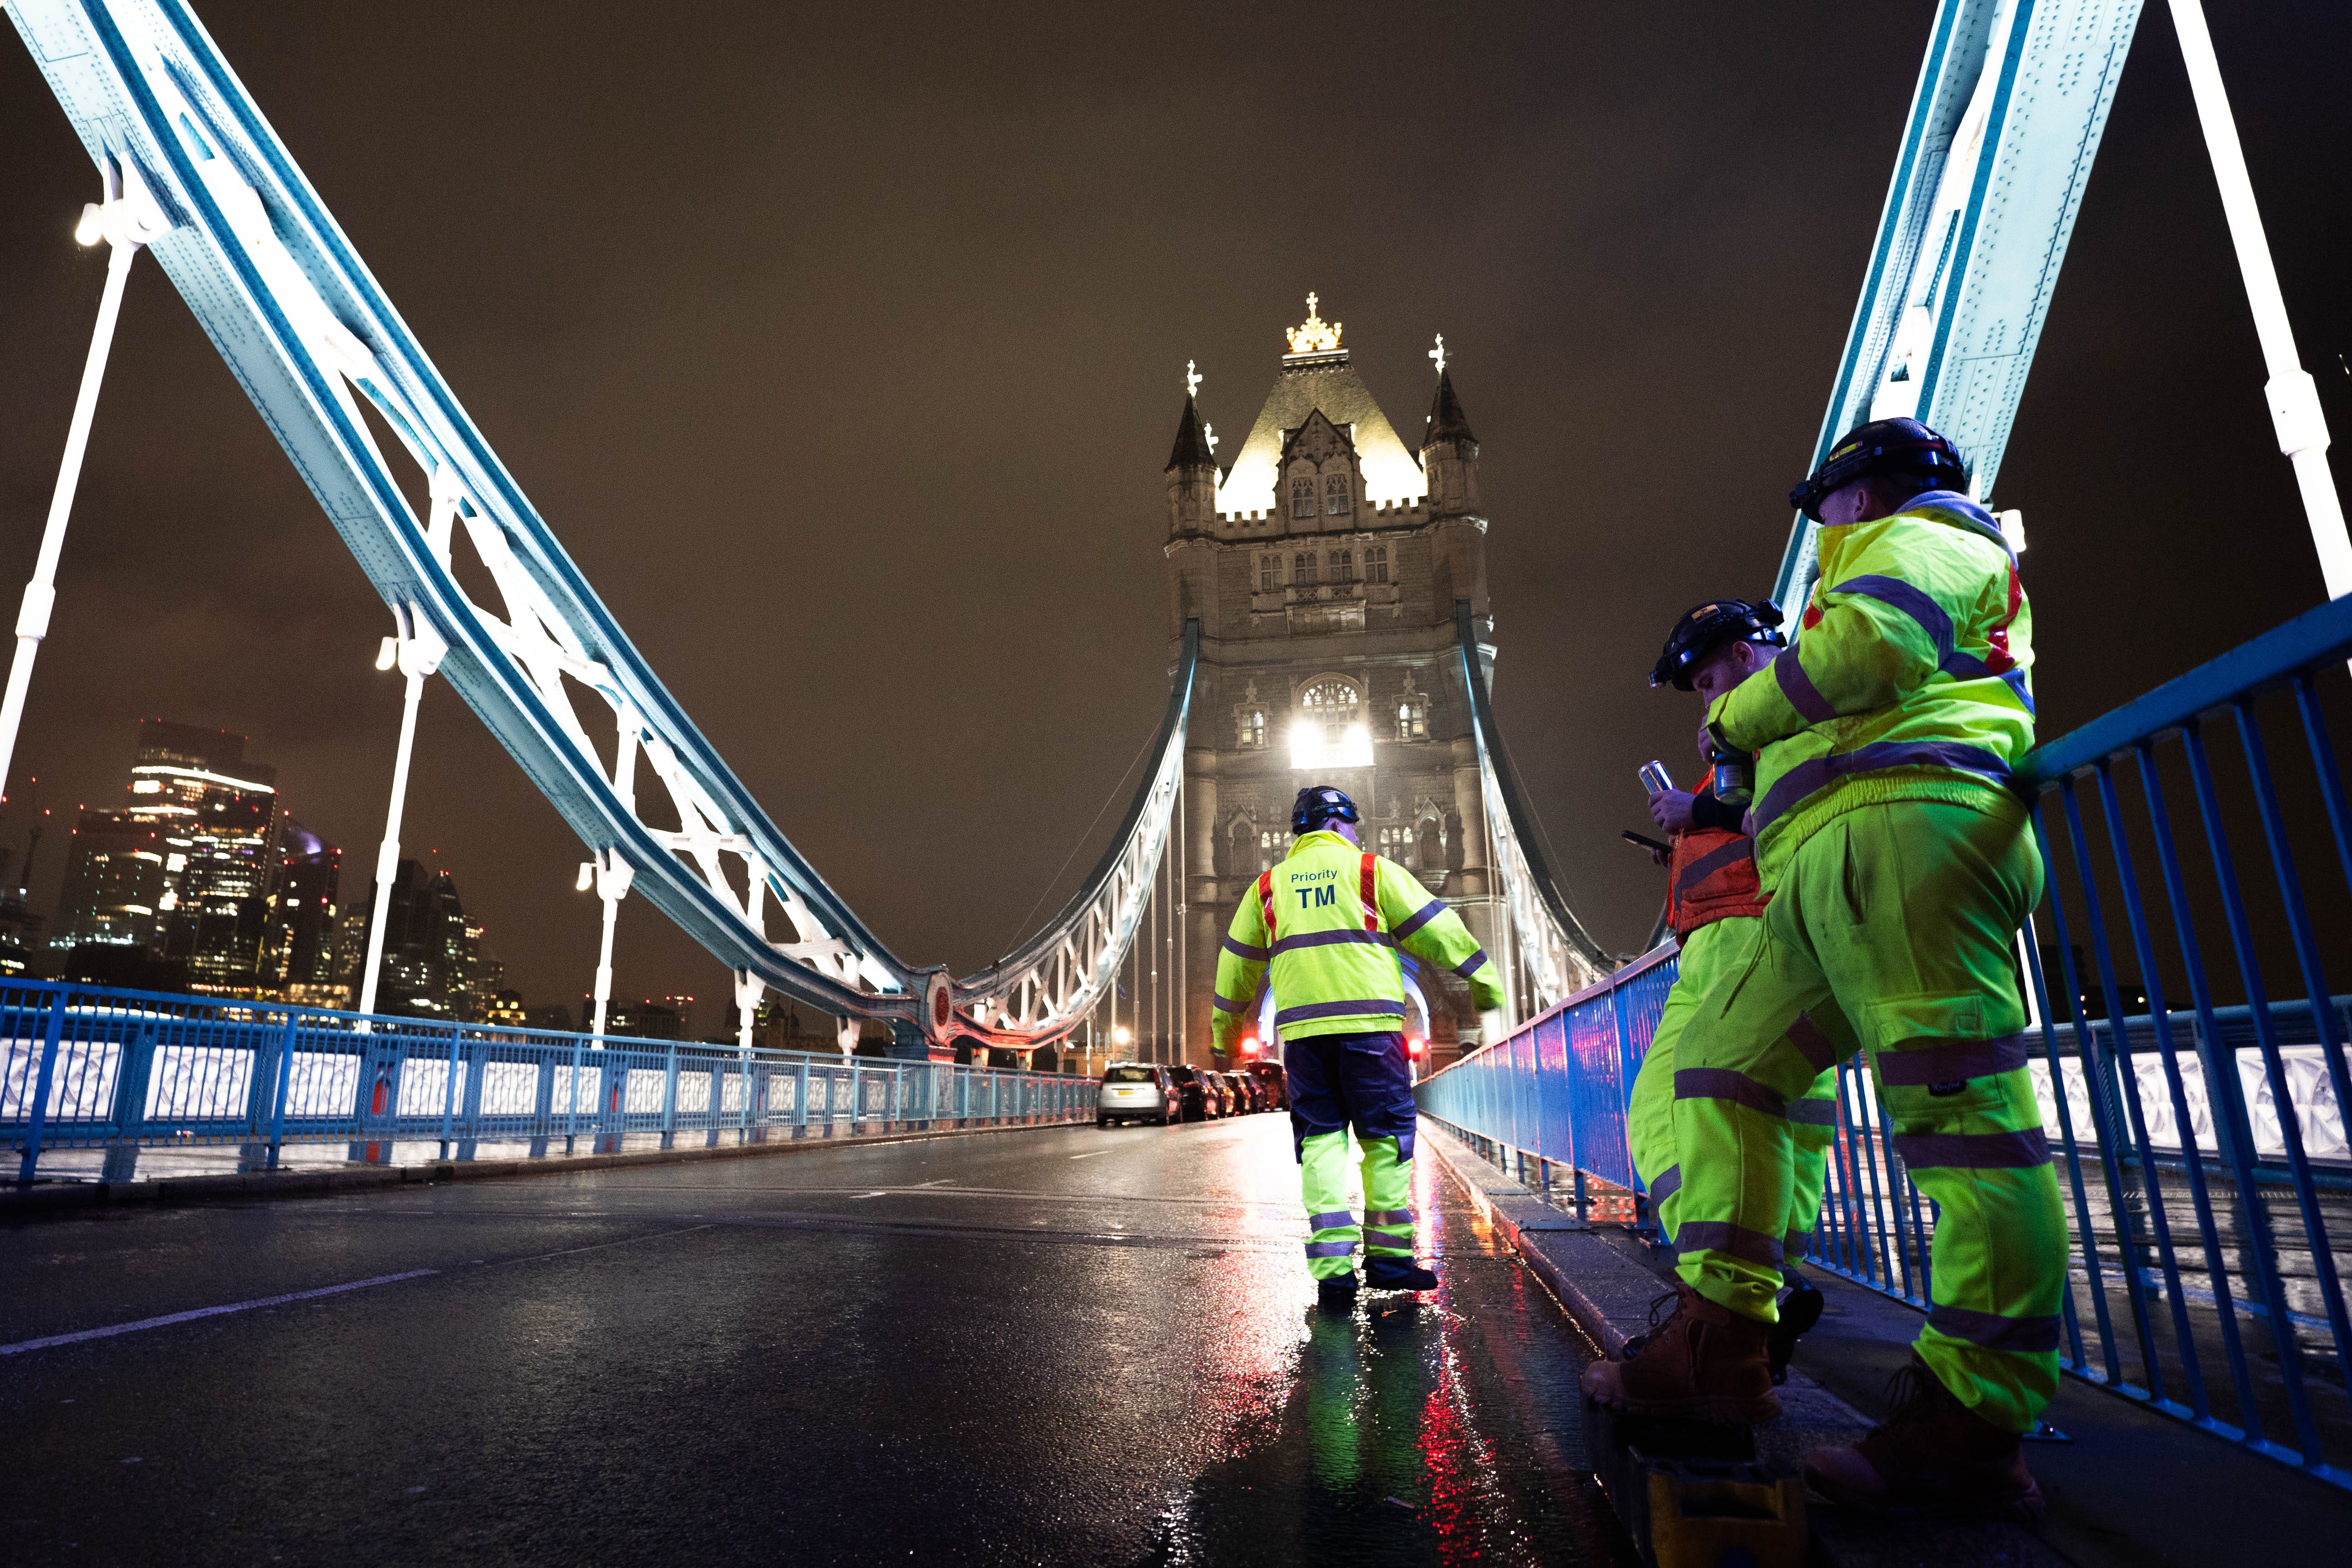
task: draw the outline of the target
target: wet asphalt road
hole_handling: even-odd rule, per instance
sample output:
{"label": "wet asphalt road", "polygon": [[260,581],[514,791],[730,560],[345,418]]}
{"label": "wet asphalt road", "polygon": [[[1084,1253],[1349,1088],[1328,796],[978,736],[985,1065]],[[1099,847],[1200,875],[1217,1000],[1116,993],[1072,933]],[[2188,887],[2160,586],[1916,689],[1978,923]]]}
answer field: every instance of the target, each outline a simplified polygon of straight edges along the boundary
{"label": "wet asphalt road", "polygon": [[1625,1561],[1578,1460],[1574,1384],[1587,1351],[1554,1304],[1492,1238],[1433,1157],[1419,1162],[1415,1206],[1446,1282],[1431,1299],[1367,1295],[1347,1318],[1315,1310],[1285,1118],[1265,1115],[1175,1130],[1050,1129],[722,1163],[30,1224],[0,1232],[0,1345],[428,1269],[381,1284],[0,1356],[0,1556],[12,1563],[1614,1563]]}

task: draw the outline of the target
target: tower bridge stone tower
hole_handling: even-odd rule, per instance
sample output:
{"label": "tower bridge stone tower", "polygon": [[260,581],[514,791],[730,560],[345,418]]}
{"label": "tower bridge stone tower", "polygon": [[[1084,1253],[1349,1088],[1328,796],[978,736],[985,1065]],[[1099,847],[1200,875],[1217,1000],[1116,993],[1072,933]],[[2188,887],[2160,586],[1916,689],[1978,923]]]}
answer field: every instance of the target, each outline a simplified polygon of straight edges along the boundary
{"label": "tower bridge stone tower", "polygon": [[[1254,426],[1229,466],[1220,466],[1191,378],[1167,474],[1171,638],[1180,646],[1186,619],[1201,621],[1202,641],[1185,761],[1185,829],[1181,842],[1188,1054],[1207,1066],[1216,953],[1236,906],[1258,874],[1287,852],[1290,801],[1304,784],[1331,784],[1359,803],[1364,845],[1401,862],[1456,909],[1492,952],[1503,910],[1491,883],[1491,841],[1457,647],[1455,601],[1468,599],[1482,647],[1492,647],[1475,440],[1438,351],[1436,384],[1415,451],[1401,440],[1341,347],[1341,323],[1322,321],[1312,294],[1306,323],[1287,331],[1288,351]],[[1407,1023],[1440,1063],[1478,1038],[1477,1019],[1461,979],[1423,970],[1408,974],[1421,997]]]}

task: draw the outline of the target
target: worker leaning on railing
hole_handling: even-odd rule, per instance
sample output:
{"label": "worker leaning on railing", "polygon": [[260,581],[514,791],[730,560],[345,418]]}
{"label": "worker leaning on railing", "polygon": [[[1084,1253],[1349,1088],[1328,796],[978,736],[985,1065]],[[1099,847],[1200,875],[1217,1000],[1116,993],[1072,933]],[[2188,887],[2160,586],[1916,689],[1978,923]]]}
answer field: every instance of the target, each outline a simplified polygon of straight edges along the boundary
{"label": "worker leaning on railing", "polygon": [[[1353,1257],[1360,1230],[1366,1254],[1365,1282],[1376,1289],[1423,1290],[1436,1286],[1436,1275],[1414,1262],[1411,1177],[1417,1110],[1402,1028],[1407,1005],[1398,949],[1465,977],[1481,1011],[1501,1007],[1504,998],[1495,967],[1456,913],[1401,865],[1360,847],[1355,804],[1335,787],[1311,786],[1297,793],[1291,819],[1297,840],[1282,862],[1262,875],[1241,900],[1218,959],[1213,1035],[1217,1050],[1229,1051],[1265,981],[1271,982],[1310,1237],[1306,1255],[1323,1305],[1345,1307],[1358,1289]],[[1360,1143],[1366,1211],[1360,1227],[1349,1205],[1347,1150],[1351,1124]]]}
{"label": "worker leaning on railing", "polygon": [[2032,745],[2030,615],[2011,552],[1989,514],[1964,495],[1965,468],[1951,444],[1916,421],[1894,418],[1852,431],[1790,500],[1819,523],[1820,572],[1796,647],[1712,704],[1707,717],[1718,752],[1755,755],[1751,826],[1769,904],[1759,939],[1738,972],[1708,989],[1677,1044],[1675,1123],[1682,1172],[1677,1310],[1633,1360],[1606,1366],[1594,1396],[1628,1410],[1752,1421],[1778,1414],[1766,1361],[1795,1154],[1788,1107],[1843,1049],[1825,1019],[1842,1015],[1866,1048],[1896,1153],[1938,1209],[1931,1250],[1935,1301],[1886,1422],[1854,1448],[1814,1450],[1807,1479],[1828,1497],[1864,1508],[1906,1506],[2031,1519],[2042,1501],[2018,1443],[2055,1393],[2067,1245],[2056,1184],[2025,1061],[2025,1013],[2010,956],[2016,931],[2041,895],[2043,869],[2011,771]]}
{"label": "worker leaning on railing", "polygon": [[[1678,1240],[1683,1175],[1676,1152],[1675,1121],[1676,1042],[1709,986],[1737,970],[1760,933],[1768,896],[1761,888],[1750,837],[1740,828],[1744,807],[1722,805],[1709,782],[1695,794],[1665,789],[1649,798],[1653,817],[1670,836],[1667,922],[1679,942],[1677,978],[1669,992],[1628,1100],[1627,1133],[1632,1158],[1670,1246]],[[1796,1261],[1806,1255],[1822,1203],[1827,1154],[1835,1131],[1835,1070],[1824,1070],[1787,1109],[1795,1145],[1794,1179],[1789,1210],[1779,1230],[1788,1290],[1781,1296],[1767,1349],[1772,1382],[1782,1382],[1796,1341],[1819,1320],[1823,1298],[1796,1272]],[[1782,654],[1781,614],[1776,605],[1726,599],[1697,605],[1677,621],[1651,675],[1651,684],[1696,692],[1706,706]],[[1712,762],[1713,743],[1702,725],[1699,737],[1702,763]]]}

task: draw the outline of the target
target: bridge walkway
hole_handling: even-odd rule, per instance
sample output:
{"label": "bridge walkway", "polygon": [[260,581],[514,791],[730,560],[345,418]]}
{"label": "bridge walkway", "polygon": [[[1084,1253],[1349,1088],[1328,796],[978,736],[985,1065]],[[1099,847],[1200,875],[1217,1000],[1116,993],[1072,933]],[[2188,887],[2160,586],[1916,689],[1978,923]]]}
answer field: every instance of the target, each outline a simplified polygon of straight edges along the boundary
{"label": "bridge walkway", "polygon": [[[1423,1163],[1415,1202],[1448,1279],[1432,1302],[1368,1297],[1352,1318],[1326,1320],[1312,1306],[1286,1118],[1266,1115],[1168,1130],[1059,1127],[710,1163],[389,1188],[359,1195],[65,1213],[10,1228],[0,1287],[0,1472],[44,1479],[9,1509],[12,1563],[812,1562],[1046,1563],[1622,1563],[1625,1560],[1576,1457],[1575,1381],[1589,1350],[1438,1164]],[[299,1299],[26,1350],[26,1342],[293,1295]]]}

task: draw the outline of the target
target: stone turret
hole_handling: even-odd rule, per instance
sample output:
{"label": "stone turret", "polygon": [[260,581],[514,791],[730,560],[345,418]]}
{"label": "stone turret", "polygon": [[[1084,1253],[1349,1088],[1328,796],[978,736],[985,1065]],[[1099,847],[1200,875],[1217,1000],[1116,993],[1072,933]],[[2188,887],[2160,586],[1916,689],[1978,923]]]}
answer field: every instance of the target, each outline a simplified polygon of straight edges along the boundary
{"label": "stone turret", "polygon": [[1422,448],[1422,463],[1429,486],[1429,509],[1433,517],[1476,514],[1481,510],[1478,489],[1478,443],[1468,424],[1451,383],[1450,373],[1441,367]]}
{"label": "stone turret", "polygon": [[1169,464],[1166,468],[1171,537],[1213,531],[1216,521],[1216,493],[1219,476],[1211,445],[1199,416],[1194,398],[1188,394]]}

